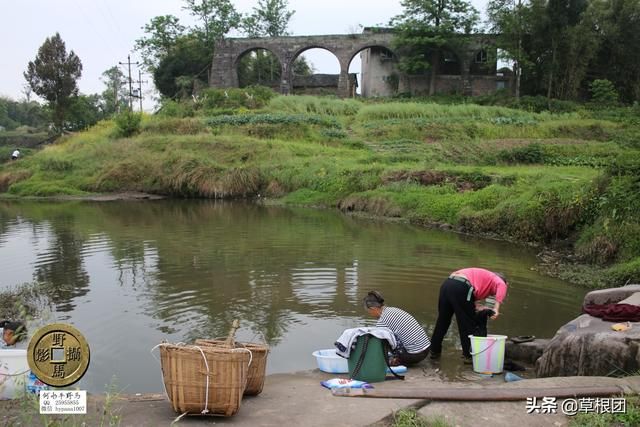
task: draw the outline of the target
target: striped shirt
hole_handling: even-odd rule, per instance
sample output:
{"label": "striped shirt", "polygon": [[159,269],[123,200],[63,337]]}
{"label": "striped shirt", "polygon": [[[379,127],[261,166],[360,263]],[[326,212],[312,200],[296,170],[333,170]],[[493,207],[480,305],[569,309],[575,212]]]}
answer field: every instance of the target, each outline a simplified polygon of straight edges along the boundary
{"label": "striped shirt", "polygon": [[413,316],[401,309],[393,307],[389,307],[383,306],[382,313],[376,325],[378,327],[386,327],[390,329],[408,353],[418,353],[429,347],[431,343],[424,329]]}

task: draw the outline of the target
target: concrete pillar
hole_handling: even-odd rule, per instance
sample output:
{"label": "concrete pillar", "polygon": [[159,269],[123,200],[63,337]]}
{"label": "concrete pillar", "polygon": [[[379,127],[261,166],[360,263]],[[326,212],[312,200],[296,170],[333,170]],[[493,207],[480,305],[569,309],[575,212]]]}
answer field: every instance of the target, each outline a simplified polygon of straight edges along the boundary
{"label": "concrete pillar", "polygon": [[280,58],[282,66],[281,78],[280,87],[280,93],[284,95],[288,95],[292,92],[293,86],[292,77],[293,79],[292,70],[293,60],[291,52],[285,52]]}

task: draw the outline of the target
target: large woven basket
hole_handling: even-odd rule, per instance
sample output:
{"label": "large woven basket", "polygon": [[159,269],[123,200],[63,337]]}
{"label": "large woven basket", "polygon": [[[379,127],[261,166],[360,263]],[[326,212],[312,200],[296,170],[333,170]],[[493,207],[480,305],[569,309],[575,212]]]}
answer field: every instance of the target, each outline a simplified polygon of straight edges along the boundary
{"label": "large woven basket", "polygon": [[[252,343],[246,343],[236,342],[234,346],[238,349],[244,348],[250,350],[252,354],[252,362],[248,369],[247,378],[247,382],[244,395],[257,395],[262,392],[264,385],[268,352],[270,347],[266,344]],[[226,341],[219,339],[197,339],[194,345],[201,346],[223,347],[226,345]]]}
{"label": "large woven basket", "polygon": [[248,368],[251,357],[250,352],[243,348],[225,348],[221,346],[204,346],[178,345],[163,343],[160,347],[161,365],[166,392],[174,410],[178,413],[231,416],[238,412],[246,385]]}

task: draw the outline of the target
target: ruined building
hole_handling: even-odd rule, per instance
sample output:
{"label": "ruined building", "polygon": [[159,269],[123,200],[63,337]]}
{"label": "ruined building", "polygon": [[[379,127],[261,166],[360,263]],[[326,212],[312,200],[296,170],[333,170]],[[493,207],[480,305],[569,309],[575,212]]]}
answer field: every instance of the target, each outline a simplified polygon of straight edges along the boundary
{"label": "ruined building", "polygon": [[[352,97],[356,95],[356,89],[359,85],[362,97],[391,96],[401,93],[409,93],[413,95],[425,95],[430,92],[430,74],[406,75],[398,69],[398,56],[392,43],[393,35],[391,31],[366,29],[361,34],[224,39],[216,43],[209,84],[213,87],[238,87],[238,65],[243,56],[258,49],[263,49],[272,53],[278,60],[281,68],[280,79],[275,88],[284,94],[295,93],[334,93],[341,97]],[[498,72],[496,64],[496,49],[493,37],[488,35],[458,36],[456,43],[442,49],[435,79],[433,83],[434,93],[474,96],[492,93],[500,89],[512,90],[512,79],[509,69]],[[334,54],[340,65],[340,75],[317,75],[310,77],[294,76],[292,72],[294,62],[304,51],[316,48],[324,49]],[[360,81],[348,72],[350,63],[358,54],[361,59]]]}

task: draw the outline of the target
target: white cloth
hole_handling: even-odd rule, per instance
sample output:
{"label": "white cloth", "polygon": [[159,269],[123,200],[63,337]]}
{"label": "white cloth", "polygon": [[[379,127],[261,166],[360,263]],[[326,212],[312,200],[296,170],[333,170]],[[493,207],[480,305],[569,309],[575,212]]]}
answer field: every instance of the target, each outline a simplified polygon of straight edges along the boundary
{"label": "white cloth", "polygon": [[353,345],[358,337],[363,335],[370,334],[380,339],[387,340],[392,350],[397,347],[397,343],[396,338],[392,331],[388,328],[380,327],[362,327],[356,328],[346,329],[337,340],[335,344],[337,349],[335,353],[342,357],[348,358]]}

